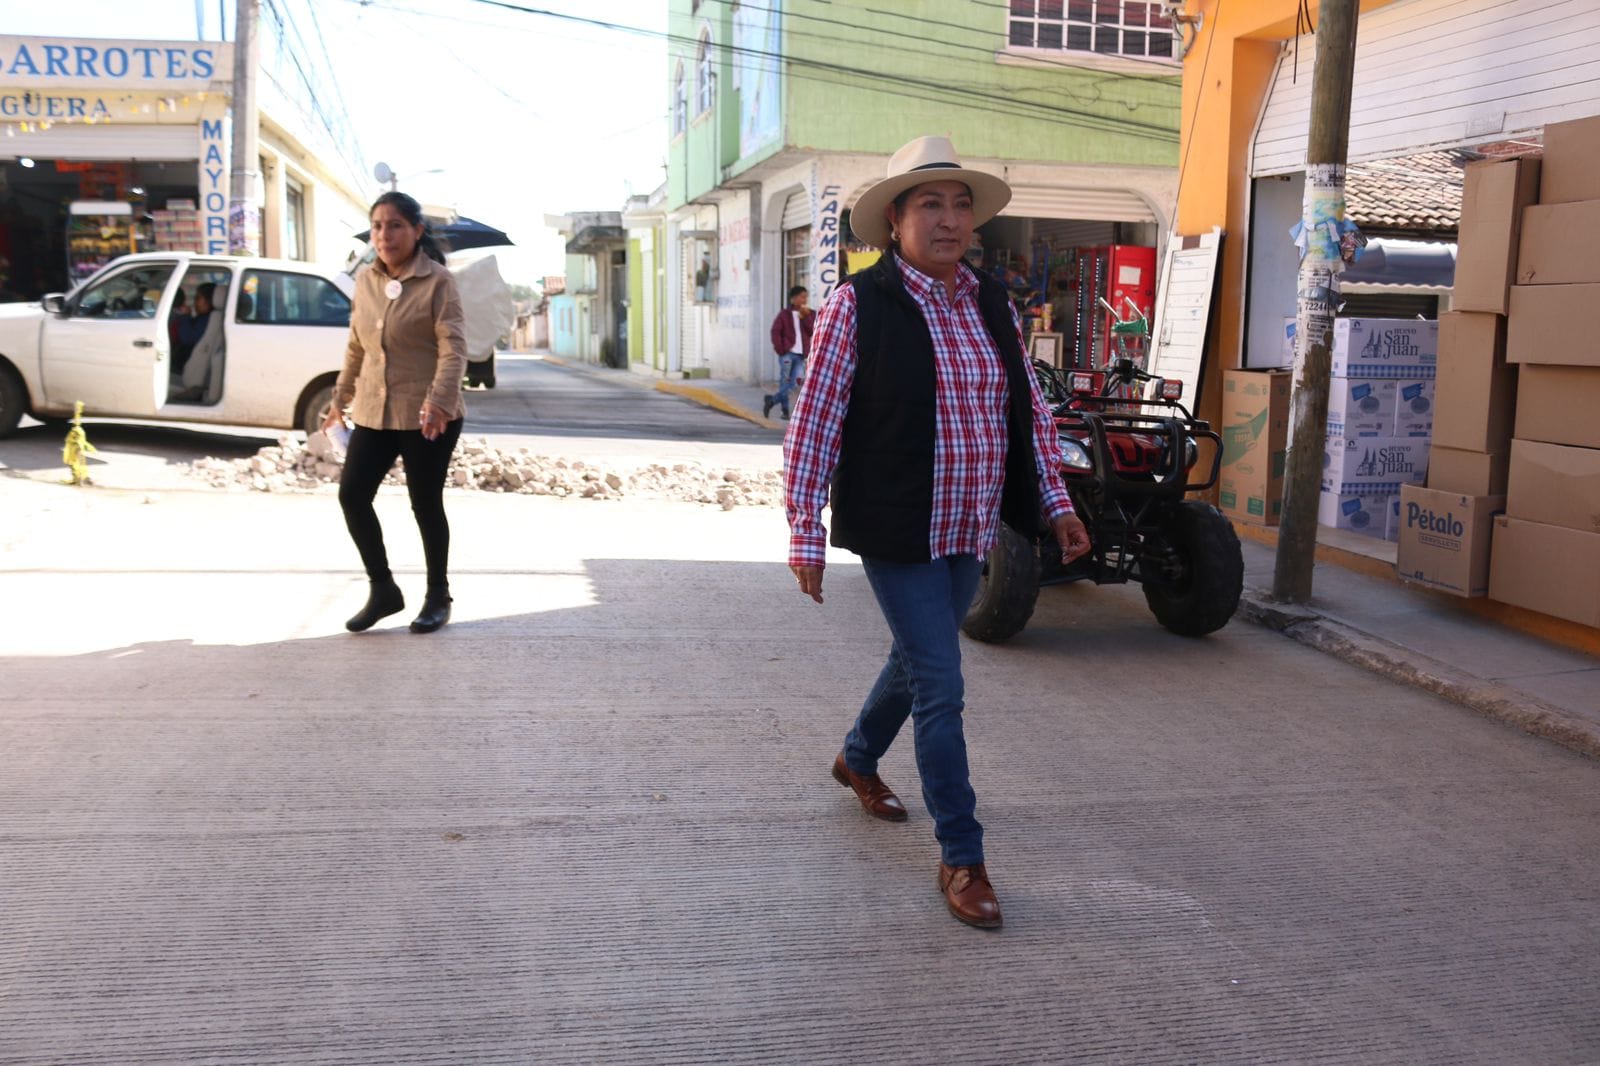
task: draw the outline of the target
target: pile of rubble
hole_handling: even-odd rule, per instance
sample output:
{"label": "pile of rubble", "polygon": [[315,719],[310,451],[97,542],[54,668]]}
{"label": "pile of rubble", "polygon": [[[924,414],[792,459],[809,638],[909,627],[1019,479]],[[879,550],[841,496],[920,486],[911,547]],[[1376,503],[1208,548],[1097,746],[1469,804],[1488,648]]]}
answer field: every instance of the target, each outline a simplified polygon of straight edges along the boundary
{"label": "pile of rubble", "polygon": [[[653,464],[635,468],[534,455],[528,449],[502,450],[480,438],[460,441],[447,474],[446,486],[494,492],[587,499],[615,499],[628,495],[683,500],[720,505],[725,511],[741,505],[782,506],[781,473],[777,470],[708,469],[696,463]],[[217,488],[271,492],[313,491],[338,481],[342,470],[339,451],[319,432],[305,441],[294,435],[281,436],[276,446],[263,447],[253,456],[234,460],[207,458],[190,463],[189,473]],[[385,484],[404,485],[403,462],[385,478]]]}

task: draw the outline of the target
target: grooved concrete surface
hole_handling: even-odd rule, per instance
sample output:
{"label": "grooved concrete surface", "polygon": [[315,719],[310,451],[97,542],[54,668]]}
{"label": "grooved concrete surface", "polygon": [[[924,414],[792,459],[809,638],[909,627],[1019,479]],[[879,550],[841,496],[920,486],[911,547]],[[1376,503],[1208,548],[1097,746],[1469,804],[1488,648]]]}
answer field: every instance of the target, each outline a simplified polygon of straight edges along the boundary
{"label": "grooved concrete surface", "polygon": [[[1173,638],[1153,624],[1136,589],[1047,589],[1031,627],[1009,647],[966,646],[972,766],[1007,928],[991,935],[955,924],[934,891],[935,850],[906,735],[883,768],[914,809],[907,825],[870,821],[827,772],[886,644],[860,570],[837,559],[820,609],[792,591],[779,512],[452,494],[457,621],[429,638],[394,627],[354,637],[339,628],[364,595],[332,497],[83,492],[0,478],[0,581],[7,613],[0,649],[0,1063],[621,1063],[1070,1062],[1588,1063],[1600,1061],[1599,764],[1241,623],[1203,642]],[[420,556],[403,495],[384,493],[379,505],[408,596],[421,595]]]}

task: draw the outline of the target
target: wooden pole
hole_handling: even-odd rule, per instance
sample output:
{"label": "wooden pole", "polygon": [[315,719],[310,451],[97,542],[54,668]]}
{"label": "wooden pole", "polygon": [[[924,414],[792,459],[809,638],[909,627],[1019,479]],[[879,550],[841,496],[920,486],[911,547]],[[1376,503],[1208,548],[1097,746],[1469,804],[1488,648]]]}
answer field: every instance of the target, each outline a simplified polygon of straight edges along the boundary
{"label": "wooden pole", "polygon": [[1307,242],[1298,277],[1296,353],[1290,442],[1272,593],[1277,601],[1303,603],[1311,598],[1330,384],[1333,319],[1337,304],[1338,233],[1327,224],[1344,218],[1344,191],[1358,11],[1357,0],[1322,0],[1319,6],[1302,221]]}

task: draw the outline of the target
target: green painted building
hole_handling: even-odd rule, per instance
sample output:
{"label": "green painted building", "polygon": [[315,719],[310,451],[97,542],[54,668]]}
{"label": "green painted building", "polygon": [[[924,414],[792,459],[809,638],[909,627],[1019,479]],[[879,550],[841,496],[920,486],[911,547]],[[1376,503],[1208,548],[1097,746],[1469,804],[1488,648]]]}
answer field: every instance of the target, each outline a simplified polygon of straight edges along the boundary
{"label": "green painted building", "polygon": [[1023,266],[1048,289],[1073,249],[1111,245],[1156,245],[1169,228],[1177,184],[1181,33],[1175,33],[1164,3],[1123,0],[1015,0],[1008,4],[953,0],[909,0],[889,14],[881,0],[669,0],[669,140],[663,256],[667,339],[664,370],[750,381],[770,380],[777,367],[765,335],[791,284],[805,284],[817,306],[849,271],[872,257],[849,238],[848,213],[859,193],[882,176],[890,153],[925,133],[951,136],[964,163],[1005,176],[1015,196],[1003,215],[983,228],[971,261],[986,268]]}

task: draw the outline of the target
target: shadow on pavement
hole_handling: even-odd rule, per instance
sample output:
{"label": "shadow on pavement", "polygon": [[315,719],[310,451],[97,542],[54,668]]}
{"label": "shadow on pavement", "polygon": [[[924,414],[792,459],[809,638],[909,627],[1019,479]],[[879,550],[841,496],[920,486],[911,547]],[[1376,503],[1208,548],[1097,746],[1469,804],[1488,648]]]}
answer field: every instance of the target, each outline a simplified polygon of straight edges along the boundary
{"label": "shadow on pavement", "polygon": [[[84,424],[89,443],[106,452],[161,460],[168,466],[186,464],[207,456],[230,459],[252,456],[262,447],[274,444],[280,433],[268,430],[221,431],[208,428],[85,420]],[[66,426],[35,424],[21,427],[12,435],[0,441],[0,464],[19,471],[31,473],[57,468],[65,470],[61,455]],[[105,458],[90,455],[88,461],[91,468],[108,465]]]}
{"label": "shadow on pavement", "polygon": [[[831,567],[824,609],[799,598],[781,564],[587,559],[580,573],[458,575],[458,622],[427,638],[403,628],[234,646],[166,640],[63,659],[0,658],[10,696],[0,696],[1,799],[9,813],[0,841],[0,927],[10,945],[0,1016],[11,1062],[79,1060],[113,1048],[120,1063],[217,1060],[786,1061],[1215,1061],[1386,1058],[1395,1061],[1582,1061],[1600,1052],[1590,989],[1600,982],[1600,936],[1589,908],[1600,855],[1584,846],[1600,813],[1593,765],[1243,625],[1198,642],[1166,635],[1127,589],[1046,589],[1033,625],[1008,647],[965,644],[973,774],[1008,926],[994,935],[956,925],[934,891],[935,843],[918,795],[909,730],[882,767],[914,810],[906,826],[869,820],[827,771],[888,642],[858,567]],[[194,613],[250,610],[243,578]]]}

